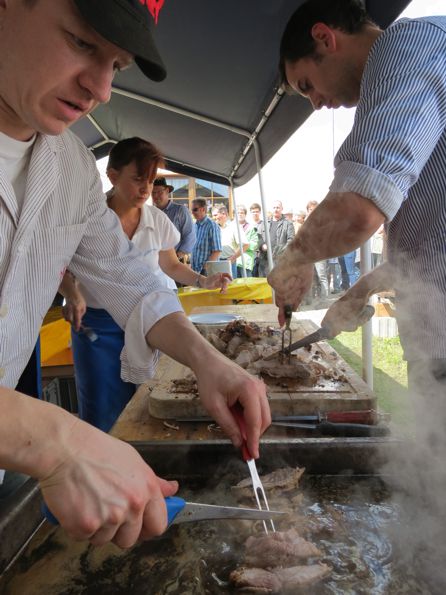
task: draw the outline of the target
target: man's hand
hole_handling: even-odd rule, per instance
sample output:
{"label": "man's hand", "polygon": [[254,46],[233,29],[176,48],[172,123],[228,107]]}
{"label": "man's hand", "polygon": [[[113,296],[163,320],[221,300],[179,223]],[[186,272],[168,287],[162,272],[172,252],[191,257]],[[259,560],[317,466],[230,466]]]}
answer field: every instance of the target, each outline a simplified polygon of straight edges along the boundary
{"label": "man's hand", "polygon": [[352,332],[369,320],[373,314],[374,310],[372,306],[366,307],[369,299],[368,294],[349,293],[348,292],[330,307],[320,325],[330,329],[330,336],[335,337],[340,333],[345,331]]}
{"label": "man's hand", "polygon": [[199,393],[204,407],[231,440],[236,447],[241,447],[242,439],[238,425],[229,409],[238,401],[243,409],[247,434],[247,442],[248,450],[255,459],[259,457],[259,439],[271,422],[271,416],[264,383],[216,351],[210,362],[206,360],[207,365],[202,368],[197,376]]}
{"label": "man's hand", "polygon": [[66,304],[62,308],[62,314],[65,320],[69,322],[77,332],[80,330],[82,319],[86,311],[87,306],[84,298],[82,294],[78,291],[77,293],[72,295],[68,298],[66,298]]}
{"label": "man's hand", "polygon": [[39,481],[46,504],[68,534],[75,540],[88,540],[94,545],[102,545],[110,541],[123,548],[131,547],[137,540],[146,539],[159,535],[165,531],[167,524],[167,515],[164,497],[174,495],[178,488],[177,482],[169,482],[156,476],[152,470],[143,460],[133,447],[106,434],[77,419],[68,436],[64,437],[56,467]]}
{"label": "man's hand", "polygon": [[279,309],[278,319],[281,326],[285,325],[285,318],[284,309],[285,305],[290,305],[293,311],[296,311],[304,297],[311,287],[313,279],[313,264],[298,264],[293,261],[293,255],[291,250],[287,249],[278,260],[277,264],[269,274],[267,280],[275,292],[275,302]]}

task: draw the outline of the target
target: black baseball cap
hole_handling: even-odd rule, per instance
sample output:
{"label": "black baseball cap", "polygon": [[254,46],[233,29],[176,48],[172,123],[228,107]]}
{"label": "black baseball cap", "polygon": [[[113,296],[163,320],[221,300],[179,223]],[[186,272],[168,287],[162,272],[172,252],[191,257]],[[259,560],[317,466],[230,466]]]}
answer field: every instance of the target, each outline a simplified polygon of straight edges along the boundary
{"label": "black baseball cap", "polygon": [[95,31],[112,43],[134,55],[136,63],[144,74],[150,79],[158,82],[163,80],[166,76],[166,70],[155,44],[152,34],[153,19],[146,2],[139,0],[74,0],[81,15]]}

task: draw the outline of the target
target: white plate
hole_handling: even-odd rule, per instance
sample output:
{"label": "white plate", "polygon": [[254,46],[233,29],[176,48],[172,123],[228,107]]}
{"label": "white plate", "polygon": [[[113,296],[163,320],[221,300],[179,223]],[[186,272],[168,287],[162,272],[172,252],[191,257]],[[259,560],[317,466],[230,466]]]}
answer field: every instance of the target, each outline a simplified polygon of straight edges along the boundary
{"label": "white plate", "polygon": [[240,316],[232,314],[218,313],[204,313],[200,314],[193,314],[189,316],[189,318],[193,324],[206,325],[225,325],[233,321],[241,318]]}

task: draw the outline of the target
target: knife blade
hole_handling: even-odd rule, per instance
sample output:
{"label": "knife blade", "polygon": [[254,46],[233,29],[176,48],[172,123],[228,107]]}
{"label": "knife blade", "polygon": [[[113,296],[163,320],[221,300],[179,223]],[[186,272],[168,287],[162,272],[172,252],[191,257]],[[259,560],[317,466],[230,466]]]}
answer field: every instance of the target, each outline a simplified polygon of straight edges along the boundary
{"label": "knife blade", "polygon": [[[248,520],[269,520],[286,516],[285,512],[238,507],[234,507],[188,502],[179,497],[164,497],[166,505],[168,521],[168,525],[199,521],[211,520],[243,519]],[[59,521],[51,512],[44,502],[42,506],[42,511],[47,520],[54,525],[58,525]]]}

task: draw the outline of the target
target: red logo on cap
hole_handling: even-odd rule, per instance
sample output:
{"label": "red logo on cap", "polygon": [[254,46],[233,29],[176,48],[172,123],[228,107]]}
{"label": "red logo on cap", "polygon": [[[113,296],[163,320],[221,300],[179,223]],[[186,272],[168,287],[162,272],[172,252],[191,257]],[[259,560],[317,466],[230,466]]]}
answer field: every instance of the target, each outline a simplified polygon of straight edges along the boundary
{"label": "red logo on cap", "polygon": [[149,11],[153,17],[155,21],[155,24],[157,24],[159,12],[160,12],[163,6],[164,2],[164,0],[139,0],[142,5],[146,5]]}

